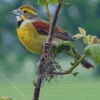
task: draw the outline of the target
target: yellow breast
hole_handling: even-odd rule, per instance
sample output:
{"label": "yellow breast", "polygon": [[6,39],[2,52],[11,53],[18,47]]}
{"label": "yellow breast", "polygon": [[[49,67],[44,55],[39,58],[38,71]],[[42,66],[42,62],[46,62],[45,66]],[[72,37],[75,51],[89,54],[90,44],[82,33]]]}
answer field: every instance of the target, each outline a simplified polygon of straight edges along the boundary
{"label": "yellow breast", "polygon": [[23,45],[27,48],[27,50],[33,53],[36,53],[41,54],[42,52],[42,43],[46,40],[47,36],[46,36],[43,38],[42,39],[39,33],[38,35],[38,33],[32,24],[33,23],[27,23],[22,27],[21,25],[18,29],[17,27],[17,32],[19,39]]}

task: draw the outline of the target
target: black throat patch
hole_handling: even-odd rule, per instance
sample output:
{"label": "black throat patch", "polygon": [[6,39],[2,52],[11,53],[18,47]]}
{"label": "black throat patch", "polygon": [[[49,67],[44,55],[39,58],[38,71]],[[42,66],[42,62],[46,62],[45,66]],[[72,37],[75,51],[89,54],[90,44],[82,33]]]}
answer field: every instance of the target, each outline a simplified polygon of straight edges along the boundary
{"label": "black throat patch", "polygon": [[18,29],[23,21],[23,18],[21,21],[18,21]]}

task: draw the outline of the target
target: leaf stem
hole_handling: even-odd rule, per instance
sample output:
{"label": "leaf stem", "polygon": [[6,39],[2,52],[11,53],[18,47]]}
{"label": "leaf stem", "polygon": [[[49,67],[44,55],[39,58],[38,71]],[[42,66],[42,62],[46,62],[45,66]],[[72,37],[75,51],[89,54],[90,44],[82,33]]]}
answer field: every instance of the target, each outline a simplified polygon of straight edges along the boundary
{"label": "leaf stem", "polygon": [[74,64],[69,70],[72,72],[79,64],[79,63],[83,62],[82,61],[86,56],[87,55],[83,55],[77,62],[77,63]]}
{"label": "leaf stem", "polygon": [[77,59],[72,49],[72,46],[71,49],[72,55],[75,60],[76,63]]}
{"label": "leaf stem", "polygon": [[46,13],[50,21],[52,20],[52,18],[50,14],[49,8],[48,7],[48,3],[46,1],[45,7],[46,11],[45,15]]}

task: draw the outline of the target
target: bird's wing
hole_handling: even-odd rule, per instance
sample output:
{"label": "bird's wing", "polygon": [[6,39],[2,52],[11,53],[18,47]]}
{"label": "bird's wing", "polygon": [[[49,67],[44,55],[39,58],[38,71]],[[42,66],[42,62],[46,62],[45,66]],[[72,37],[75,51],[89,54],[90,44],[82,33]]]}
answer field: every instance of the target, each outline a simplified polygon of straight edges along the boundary
{"label": "bird's wing", "polygon": [[[38,20],[40,21],[36,21],[32,23],[38,32],[39,34],[44,35],[48,35],[50,26],[50,23],[44,20]],[[69,40],[73,41],[74,40],[71,36],[70,38],[70,34],[67,32],[63,30],[56,26],[55,25],[54,31],[54,35],[58,38],[65,40]]]}

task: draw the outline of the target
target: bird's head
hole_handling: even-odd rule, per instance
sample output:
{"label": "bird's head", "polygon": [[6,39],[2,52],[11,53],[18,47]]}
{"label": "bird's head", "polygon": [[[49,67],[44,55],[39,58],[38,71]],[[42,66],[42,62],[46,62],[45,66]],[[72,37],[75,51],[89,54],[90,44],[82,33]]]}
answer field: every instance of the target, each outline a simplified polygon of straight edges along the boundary
{"label": "bird's head", "polygon": [[24,20],[22,21],[27,20],[31,20],[36,21],[40,19],[40,17],[35,9],[36,8],[34,8],[30,6],[26,5],[24,6],[23,6],[19,8],[12,11],[11,14],[12,14],[16,15],[17,19],[17,21],[21,21]]}

